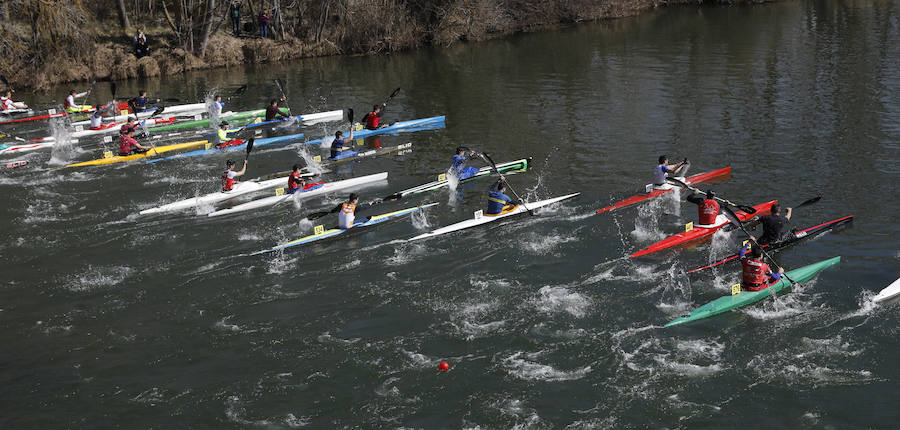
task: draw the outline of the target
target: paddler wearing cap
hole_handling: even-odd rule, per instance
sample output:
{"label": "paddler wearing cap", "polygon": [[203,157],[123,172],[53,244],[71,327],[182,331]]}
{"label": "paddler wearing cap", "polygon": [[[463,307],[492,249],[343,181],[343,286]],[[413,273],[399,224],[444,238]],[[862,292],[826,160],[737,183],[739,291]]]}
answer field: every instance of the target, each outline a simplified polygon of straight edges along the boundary
{"label": "paddler wearing cap", "polygon": [[69,95],[65,98],[64,105],[66,113],[71,113],[82,112],[90,109],[92,106],[84,105],[78,105],[75,99],[87,96],[89,93],[89,91],[77,93],[75,89],[71,89]]}
{"label": "paddler wearing cap", "polygon": [[359,196],[355,193],[351,193],[349,196],[347,201],[339,204],[328,213],[338,213],[338,227],[342,229],[347,229],[352,227],[355,220],[355,215],[357,211],[364,210],[373,204],[374,204],[374,200],[363,204],[359,204]]}
{"label": "paddler wearing cap", "polygon": [[351,148],[349,145],[353,138],[353,129],[351,128],[350,132],[348,137],[343,138],[343,133],[339,130],[335,132],[335,136],[333,142],[332,140],[330,158],[334,158],[341,153],[340,152]]}
{"label": "paddler wearing cap", "polygon": [[119,139],[120,147],[119,155],[122,156],[145,153],[153,147],[141,145],[134,139],[135,127],[126,128],[124,124],[122,130],[124,133],[121,134]]}
{"label": "paddler wearing cap", "polygon": [[747,291],[759,291],[767,288],[774,283],[779,280],[784,272],[784,268],[779,268],[778,272],[773,272],[768,264],[762,261],[762,256],[761,247],[752,236],[751,236],[739,253],[741,259],[742,269],[742,276],[741,289]]}
{"label": "paddler wearing cap", "polygon": [[[456,151],[452,158],[450,171],[460,180],[469,178],[479,172],[478,168],[464,165],[469,159],[477,154],[475,151],[463,146],[456,147]],[[466,154],[468,151],[468,157]]]}
{"label": "paddler wearing cap", "polygon": [[244,175],[246,171],[247,167],[247,161],[245,158],[242,169],[239,171],[234,171],[235,162],[230,159],[226,161],[226,170],[222,173],[221,177],[222,183],[222,192],[228,192],[233,190],[234,186],[237,182],[234,178]]}
{"label": "paddler wearing cap", "polygon": [[719,203],[715,200],[716,193],[712,190],[708,190],[705,195],[705,196],[696,192],[686,198],[687,201],[698,205],[698,216],[699,218],[697,226],[699,227],[715,225],[720,209]]}

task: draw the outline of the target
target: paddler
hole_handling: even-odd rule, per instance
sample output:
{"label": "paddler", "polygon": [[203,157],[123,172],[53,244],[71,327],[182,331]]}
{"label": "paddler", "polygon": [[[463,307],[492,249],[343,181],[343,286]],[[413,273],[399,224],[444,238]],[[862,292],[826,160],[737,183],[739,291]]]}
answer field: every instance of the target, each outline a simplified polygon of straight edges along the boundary
{"label": "paddler", "polygon": [[302,189],[306,186],[305,178],[302,177],[302,167],[298,164],[294,164],[291,173],[288,178],[288,182],[287,193],[292,194]]}
{"label": "paddler", "polygon": [[497,183],[489,192],[488,197],[488,205],[486,213],[488,215],[493,215],[500,214],[505,209],[507,205],[517,205],[520,203],[505,194],[506,186],[505,181],[501,179]]}
{"label": "paddler", "polygon": [[92,107],[85,105],[78,105],[74,99],[87,96],[89,92],[76,93],[76,89],[72,89],[69,93],[65,100],[64,105],[66,113],[71,113],[82,112],[90,109]]}
{"label": "paddler", "polygon": [[217,118],[221,115],[223,107],[226,105],[222,100],[221,95],[216,95],[213,101],[209,106],[210,110],[210,114],[212,118]]}
{"label": "paddler", "polygon": [[766,263],[762,261],[762,252],[759,244],[752,237],[746,243],[739,253],[741,259],[742,269],[742,276],[741,289],[747,291],[759,291],[767,288],[774,283],[779,280],[784,272],[783,268],[779,268],[778,272],[773,272],[770,267]]}
{"label": "paddler", "polygon": [[369,130],[376,130],[381,127],[384,127],[380,123],[386,104],[382,103],[384,104],[378,105],[373,105],[372,111],[368,113],[363,117],[362,121],[365,125],[365,128]]}
{"label": "paddler", "polygon": [[336,131],[334,140],[332,141],[331,148],[330,158],[334,158],[338,155],[343,151],[347,149],[351,149],[350,145],[353,140],[353,130],[351,126],[350,135],[346,138],[342,138],[343,134],[340,130]]}
{"label": "paddler", "polygon": [[758,224],[762,224],[763,231],[757,242],[763,245],[777,243],[787,239],[793,232],[790,227],[790,220],[792,213],[792,208],[787,208],[783,216],[781,205],[776,203],[771,206],[771,213],[768,215],[754,217],[747,225],[748,228],[754,227]]}
{"label": "paddler", "polygon": [[696,226],[700,227],[705,226],[712,226],[716,224],[716,220],[719,214],[720,208],[719,204],[715,199],[715,194],[712,190],[708,190],[704,197],[702,194],[695,193],[687,197],[687,201],[698,205],[698,214],[699,220]]}
{"label": "paddler", "polygon": [[135,129],[132,127],[126,130],[125,133],[120,136],[120,150],[119,155],[122,156],[145,153],[153,148],[149,146],[144,146],[137,142],[134,138]]}
{"label": "paddler", "polygon": [[235,162],[230,159],[226,161],[226,169],[221,176],[222,184],[222,192],[227,192],[232,190],[237,182],[235,179],[236,177],[241,176],[246,172],[247,165],[247,161],[245,158],[242,169],[239,171],[234,171]]}
{"label": "paddler", "polygon": [[147,91],[141,89],[138,96],[130,100],[129,103],[133,104],[137,109],[138,107],[138,112],[133,112],[135,113],[157,108],[153,104],[159,103],[161,99],[154,99],[152,100],[147,98]]}
{"label": "paddler", "polygon": [[684,161],[671,166],[666,155],[661,155],[658,160],[659,164],[654,169],[654,174],[653,189],[669,189],[671,186],[666,181],[666,176],[671,175],[677,177],[684,177],[686,174],[690,164],[686,157]]}
{"label": "paddler", "polygon": [[[451,173],[455,174],[458,179],[461,180],[469,178],[480,171],[478,168],[465,165],[469,158],[478,154],[475,151],[463,146],[461,146],[456,148],[456,152],[453,156],[451,162]],[[465,155],[468,151],[468,157]]]}
{"label": "paddler", "polygon": [[356,211],[364,210],[375,203],[373,201],[363,204],[358,204],[359,196],[355,193],[351,193],[349,196],[347,201],[340,204],[330,211],[328,213],[338,213],[338,227],[342,229],[347,229],[352,227],[355,219],[355,215]]}
{"label": "paddler", "polygon": [[115,102],[111,102],[110,104],[105,106],[101,109],[99,108],[93,112],[90,116],[90,130],[99,130],[103,129],[102,124],[102,116],[108,112],[111,108],[115,106]]}
{"label": "paddler", "polygon": [[28,109],[28,106],[23,102],[14,102],[12,99],[12,90],[7,90],[2,97],[0,95],[0,111],[5,111],[11,109]]}
{"label": "paddler", "polygon": [[279,116],[284,119],[288,119],[290,117],[282,113],[280,106],[280,102],[285,100],[282,96],[282,99],[272,99],[266,109],[265,121],[273,121]]}

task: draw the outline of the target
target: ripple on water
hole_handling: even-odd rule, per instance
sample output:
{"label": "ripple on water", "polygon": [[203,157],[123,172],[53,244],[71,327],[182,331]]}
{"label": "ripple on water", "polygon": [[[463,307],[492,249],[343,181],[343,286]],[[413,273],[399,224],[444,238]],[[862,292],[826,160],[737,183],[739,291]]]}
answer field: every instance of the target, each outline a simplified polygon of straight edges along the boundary
{"label": "ripple on water", "polygon": [[136,271],[128,266],[119,266],[97,267],[89,266],[77,275],[73,276],[64,283],[65,288],[78,292],[83,292],[112,287],[120,283]]}
{"label": "ripple on water", "polygon": [[546,364],[542,364],[534,361],[545,352],[541,351],[534,353],[517,352],[503,359],[503,364],[506,371],[511,375],[524,380],[535,380],[555,382],[581,379],[586,375],[592,371],[591,365],[568,371],[560,370]]}
{"label": "ripple on water", "polygon": [[567,313],[578,318],[584,317],[588,312],[592,304],[591,299],[577,292],[572,292],[568,288],[559,286],[553,287],[549,286],[545,286],[538,291],[538,295],[534,300],[534,305],[538,311],[546,314],[563,313]]}

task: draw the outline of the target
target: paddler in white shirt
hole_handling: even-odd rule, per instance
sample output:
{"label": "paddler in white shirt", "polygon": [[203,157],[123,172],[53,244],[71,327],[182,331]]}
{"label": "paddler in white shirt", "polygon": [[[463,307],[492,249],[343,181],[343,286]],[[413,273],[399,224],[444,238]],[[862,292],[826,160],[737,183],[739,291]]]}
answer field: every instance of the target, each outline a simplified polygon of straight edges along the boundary
{"label": "paddler in white shirt", "polygon": [[87,96],[89,92],[76,93],[76,90],[72,89],[69,94],[66,98],[64,104],[66,113],[71,113],[82,112],[90,109],[92,106],[82,105],[78,105],[74,99]]}
{"label": "paddler in white shirt", "polygon": [[234,178],[244,175],[246,171],[247,167],[247,160],[245,159],[242,169],[239,171],[234,171],[235,162],[230,159],[226,161],[226,169],[221,176],[222,184],[222,192],[227,192],[232,190],[237,182]]}
{"label": "paddler in white shirt", "polygon": [[658,160],[659,164],[654,169],[654,178],[652,186],[653,189],[668,189],[672,187],[667,183],[666,176],[669,175],[676,177],[684,177],[688,170],[690,163],[686,157],[684,161],[671,166],[666,155],[661,155]]}

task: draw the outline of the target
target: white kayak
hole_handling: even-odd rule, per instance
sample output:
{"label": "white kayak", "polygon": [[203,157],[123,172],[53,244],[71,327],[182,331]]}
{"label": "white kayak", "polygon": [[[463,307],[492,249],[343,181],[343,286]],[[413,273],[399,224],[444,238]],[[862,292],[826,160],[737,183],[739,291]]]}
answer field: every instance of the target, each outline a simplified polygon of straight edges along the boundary
{"label": "white kayak", "polygon": [[[236,197],[241,195],[287,185],[287,178],[276,178],[262,181],[256,179],[248,181],[239,182],[234,186],[232,190],[225,192],[221,191],[178,201],[157,207],[143,210],[138,213],[142,215],[180,211],[204,205],[209,205]],[[314,174],[309,173],[301,175],[307,177],[314,176]]]}
{"label": "white kayak", "polygon": [[[382,173],[374,174],[361,177],[321,184],[321,186],[304,191],[299,191],[293,194],[279,194],[255,200],[229,208],[224,209],[212,212],[207,215],[210,217],[228,215],[255,209],[273,206],[292,199],[305,199],[340,190],[372,183],[380,181],[386,181],[388,176],[387,171]],[[281,179],[283,183],[285,179]]]}
{"label": "white kayak", "polygon": [[[164,107],[163,114],[171,116],[186,117],[197,117],[194,119],[202,119],[203,115],[208,117],[206,103],[191,104],[168,106]],[[112,116],[103,116],[104,122],[122,122],[135,117],[134,113],[129,113]],[[138,119],[148,118],[154,115],[157,110],[152,109],[140,112],[136,115]],[[85,126],[90,125],[90,120],[76,121],[71,123],[72,126]],[[227,112],[221,115],[227,115]]]}
{"label": "white kayak", "polygon": [[[93,129],[80,126],[75,126],[74,130],[69,133],[70,138],[79,138],[91,136],[116,133],[120,131],[122,126],[127,122],[104,123],[99,129]],[[136,123],[138,127],[170,124],[175,122],[177,118],[171,117],[163,118],[149,118]],[[30,140],[33,142],[55,142],[55,138],[51,136]]]}
{"label": "white kayak", "polygon": [[540,201],[531,202],[509,207],[500,213],[493,215],[484,214],[480,211],[476,212],[474,218],[454,224],[408,239],[410,241],[428,238],[474,227],[526,212],[538,208],[549,205],[578,196],[581,193],[574,193]]}
{"label": "white kayak", "polygon": [[900,279],[897,279],[887,287],[879,292],[873,299],[876,303],[884,301],[896,297],[900,294]]}

